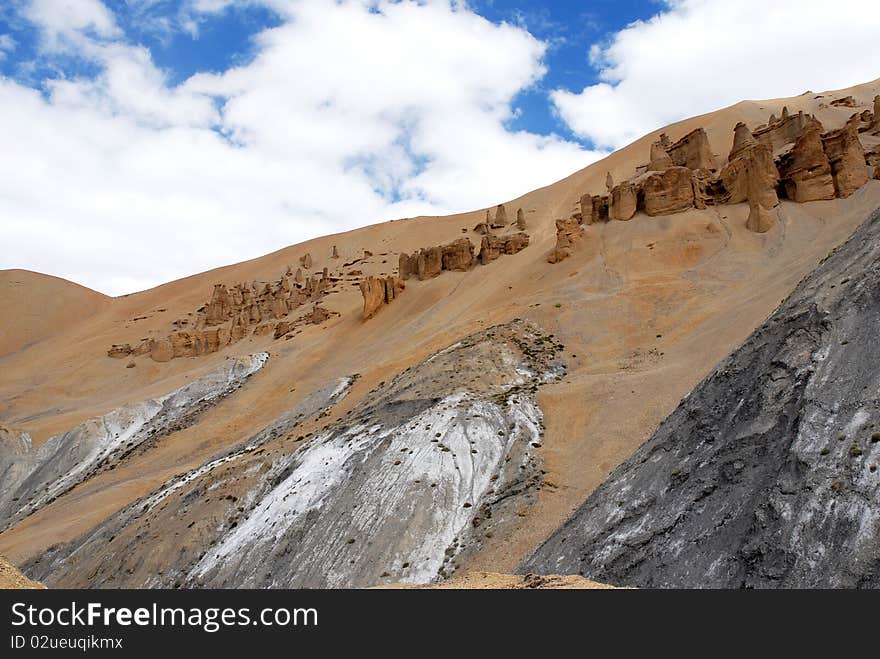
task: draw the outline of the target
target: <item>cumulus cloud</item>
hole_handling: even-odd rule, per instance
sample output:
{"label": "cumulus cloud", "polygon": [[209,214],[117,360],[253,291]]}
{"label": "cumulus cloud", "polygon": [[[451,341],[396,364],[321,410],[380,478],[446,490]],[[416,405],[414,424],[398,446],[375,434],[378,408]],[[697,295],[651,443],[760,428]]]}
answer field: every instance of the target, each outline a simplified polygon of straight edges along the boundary
{"label": "cumulus cloud", "polygon": [[798,95],[808,89],[818,90],[844,87],[874,79],[880,71],[880,51],[877,47],[880,17],[875,0],[839,0],[835,2],[795,0],[736,0],[666,0],[664,10],[649,20],[635,22],[589,50],[590,63],[600,70],[600,81],[576,93],[561,88],[550,95],[559,114],[575,132],[599,147],[619,148],[646,133],[677,120],[729,105],[745,98],[759,99]]}
{"label": "cumulus cloud", "polygon": [[[316,0],[271,3],[282,23],[257,35],[253,60],[217,74],[198,73],[175,87],[156,66],[148,49],[127,42],[113,17],[100,2],[41,1],[30,4],[27,15],[42,28],[46,46],[71,48],[97,66],[97,76],[45,80],[42,93],[7,78],[0,81],[0,216],[4,217],[0,267],[25,267],[64,276],[112,294],[128,292],[213,267],[257,256],[311,237],[398,217],[470,210],[494,204],[567,175],[601,156],[560,138],[510,130],[514,97],[544,76],[544,44],[519,27],[491,23],[460,4],[437,0],[419,3]],[[202,2],[190,10],[224,11],[227,2]]]}
{"label": "cumulus cloud", "polygon": [[120,31],[112,14],[100,0],[32,0],[25,6],[24,17],[43,28],[44,46],[52,50],[71,46],[70,41],[82,44],[82,33],[89,33],[95,36],[107,38],[119,36]]}

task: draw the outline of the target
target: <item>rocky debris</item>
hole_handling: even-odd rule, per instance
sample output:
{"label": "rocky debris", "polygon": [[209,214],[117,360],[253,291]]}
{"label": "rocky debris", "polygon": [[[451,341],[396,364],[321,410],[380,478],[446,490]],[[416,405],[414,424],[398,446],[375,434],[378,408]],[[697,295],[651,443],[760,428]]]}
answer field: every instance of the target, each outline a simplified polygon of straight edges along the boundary
{"label": "rocky debris", "polygon": [[516,225],[517,229],[521,231],[525,231],[526,227],[526,222],[524,214],[522,208],[518,208],[516,216]]}
{"label": "rocky debris", "polygon": [[648,216],[667,215],[694,207],[694,191],[691,174],[691,170],[685,167],[673,166],[661,171],[653,172],[647,176],[642,187],[642,193],[644,197],[644,211]]}
{"label": "rocky debris", "polygon": [[200,468],[177,477],[72,542],[58,546],[24,568],[32,576],[39,576],[50,586],[118,587],[361,587],[394,582],[423,583],[446,578],[483,546],[488,536],[506,534],[534,502],[541,484],[543,417],[536,401],[538,388],[564,375],[560,354],[564,347],[532,323],[516,320],[463,338],[413,365],[364,396],[349,412],[305,439],[296,428],[305,413],[290,411],[234,450],[216,456]]}
{"label": "rocky debris", "polygon": [[582,241],[584,233],[580,222],[575,218],[556,220],[556,244],[554,248],[547,257],[547,261],[552,264],[559,262],[570,256],[572,248]]}
{"label": "rocky debris", "polygon": [[[115,344],[108,350],[107,355],[112,358],[123,358],[129,356],[138,356],[150,353],[150,346],[149,339],[142,339],[140,343],[133,347],[129,344]],[[175,321],[175,323],[179,323],[179,321]]]}
{"label": "rocky debris", "polygon": [[299,260],[302,267],[306,269],[311,269],[313,264],[312,259],[310,253],[306,253],[305,255],[301,256]]}
{"label": "rocky debris", "polygon": [[845,107],[849,108],[856,107],[857,104],[853,96],[849,95],[841,98],[835,99],[830,102],[830,105],[836,107]]}
{"label": "rocky debris", "polygon": [[823,148],[820,125],[811,124],[796,140],[792,149],[784,154],[779,161],[779,170],[787,198],[797,202],[804,202],[825,199],[834,199],[835,189],[830,164]]}
{"label": "rocky debris", "polygon": [[107,355],[112,358],[123,358],[131,355],[133,349],[132,349],[131,345],[126,343],[127,344],[113,344],[109,350],[107,351]]}
{"label": "rocky debris", "polygon": [[647,442],[611,474],[566,523],[520,567],[520,572],[554,572],[581,575],[613,584],[649,587],[812,588],[880,588],[880,420],[877,393],[880,388],[880,355],[876,349],[876,328],[880,322],[880,212],[875,211],[845,244],[833,251],[750,337],[687,396]]}
{"label": "rocky debris", "polygon": [[829,162],[834,183],[834,189],[837,197],[847,197],[864,185],[868,180],[865,153],[858,136],[859,116],[856,114],[848,120],[844,127],[825,133],[822,137],[823,148]]}
{"label": "rocky debris", "polygon": [[256,326],[253,331],[253,336],[262,336],[267,335],[273,333],[273,328],[272,324],[268,323],[263,323]]}
{"label": "rocky debris", "polygon": [[474,227],[473,231],[481,235],[487,235],[491,233],[491,227],[490,223],[486,222],[481,222]]}
{"label": "rocky debris", "polygon": [[707,169],[716,169],[716,163],[709,144],[707,134],[703,128],[698,128],[693,130],[674,143],[668,146],[665,150],[671,160],[673,165],[687,168],[692,170]]}
{"label": "rocky debris", "polygon": [[38,447],[32,448],[29,440],[0,441],[0,473],[3,477],[3,486],[0,490],[0,530],[26,517],[104,469],[112,469],[132,453],[154,444],[162,437],[190,426],[205,409],[216,404],[242,386],[251,375],[263,367],[270,356],[266,353],[258,353],[244,358],[230,359],[213,371],[159,398],[128,404],[85,422],[62,434],[54,436]]}
{"label": "rocky debris", "polygon": [[363,313],[362,318],[366,320],[374,316],[384,305],[389,304],[405,289],[404,280],[394,275],[383,278],[368,277],[359,282],[359,287],[363,297]]}
{"label": "rocky debris", "polygon": [[502,255],[514,255],[529,245],[529,236],[524,233],[515,233],[517,234],[502,236],[492,235],[484,236],[482,240],[479,256],[480,263],[485,265],[497,259]]}

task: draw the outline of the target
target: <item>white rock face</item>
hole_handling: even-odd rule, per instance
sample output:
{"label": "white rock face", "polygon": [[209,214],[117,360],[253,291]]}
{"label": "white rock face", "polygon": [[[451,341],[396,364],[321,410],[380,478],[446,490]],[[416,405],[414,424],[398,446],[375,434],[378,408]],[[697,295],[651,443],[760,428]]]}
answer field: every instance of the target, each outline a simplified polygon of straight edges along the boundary
{"label": "white rock face", "polygon": [[[394,425],[354,425],[340,432],[328,431],[273,467],[273,473],[289,473],[192,569],[193,580],[215,586],[217,578],[244,586],[357,587],[377,583],[383,573],[398,573],[402,582],[427,583],[450,571],[451,563],[471,538],[474,519],[500,493],[518,481],[523,470],[532,474],[541,432],[541,411],[526,395],[499,404],[462,392],[446,397],[417,415]],[[268,561],[276,557],[268,584],[264,579]]]}
{"label": "white rock face", "polygon": [[[329,406],[348,391],[351,381],[332,381],[247,441],[172,481],[115,515],[78,540],[47,553],[28,573],[53,587],[359,587],[395,582],[425,583],[448,576],[478,551],[486,538],[505,533],[514,519],[533,502],[541,482],[543,416],[534,399],[539,386],[563,376],[564,368],[557,355],[563,347],[531,323],[516,320],[467,337],[413,365],[364,395],[342,416],[329,417]],[[298,427],[307,419],[310,432]]]}
{"label": "white rock face", "polygon": [[270,355],[264,352],[241,358],[227,360],[222,366],[162,397],[128,404],[85,422],[66,432],[52,437],[35,450],[13,452],[0,446],[5,455],[0,456],[0,461],[8,465],[0,497],[0,525],[6,526],[31,514],[103,468],[118,463],[148,440],[189,425],[191,417],[233,392],[265,364]]}

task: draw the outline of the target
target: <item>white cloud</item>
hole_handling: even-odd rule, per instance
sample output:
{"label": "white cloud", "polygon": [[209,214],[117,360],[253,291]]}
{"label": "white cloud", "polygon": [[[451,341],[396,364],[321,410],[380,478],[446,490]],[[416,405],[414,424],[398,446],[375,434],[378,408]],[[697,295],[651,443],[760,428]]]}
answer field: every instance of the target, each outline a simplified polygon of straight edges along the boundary
{"label": "white cloud", "polygon": [[77,46],[77,54],[100,65],[96,78],[51,81],[46,97],[13,81],[0,78],[0,204],[0,267],[24,267],[63,276],[116,295],[220,265],[250,258],[314,236],[414,214],[462,211],[494,204],[567,175],[599,156],[561,139],[507,130],[515,95],[542,78],[544,45],[519,27],[492,24],[460,5],[438,0],[421,3],[313,0],[276,4],[284,23],[259,34],[255,60],[221,74],[199,74],[173,88],[145,49],[127,44],[117,33],[112,15],[68,11],[72,3],[55,3],[66,10],[57,15],[31,9],[31,17],[45,27],[48,43]]}
{"label": "white cloud", "polygon": [[11,36],[7,34],[0,34],[0,60],[4,59],[8,53],[13,52],[17,44],[15,40]]}
{"label": "white cloud", "polygon": [[119,36],[120,31],[112,14],[100,0],[32,0],[25,6],[24,16],[42,28],[46,47],[53,50],[69,46],[68,40],[73,39],[80,43],[81,33],[88,32],[100,37],[107,38]]}
{"label": "white cloud", "polygon": [[663,125],[749,98],[757,99],[796,95],[804,91],[840,88],[871,80],[880,73],[880,51],[877,47],[880,21],[876,0],[776,0],[770,3],[765,0],[667,0],[665,10],[648,21],[638,21],[613,35],[606,44],[592,48],[589,59],[601,69],[601,82],[576,93],[558,89],[550,95],[561,117],[579,134],[600,147],[618,148]]}

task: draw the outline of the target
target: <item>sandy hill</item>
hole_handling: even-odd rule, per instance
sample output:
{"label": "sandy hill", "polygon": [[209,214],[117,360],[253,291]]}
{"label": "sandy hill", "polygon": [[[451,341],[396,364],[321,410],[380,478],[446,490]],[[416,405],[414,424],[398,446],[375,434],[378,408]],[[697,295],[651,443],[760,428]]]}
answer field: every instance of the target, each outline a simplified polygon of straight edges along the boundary
{"label": "sandy hill", "polygon": [[0,357],[26,348],[48,337],[64,332],[68,327],[105,308],[111,302],[107,296],[74,283],[59,278],[23,270],[2,270],[0,274],[0,309],[4,309],[4,321],[0,331]]}
{"label": "sandy hill", "polygon": [[[753,130],[786,112],[815,115],[825,130],[841,129],[855,113],[871,111],[880,80],[849,89],[766,101],[748,101],[663,128],[559,182],[504,203],[511,222],[521,208],[529,246],[484,265],[421,280],[411,277],[397,297],[365,322],[359,280],[395,274],[400,254],[466,237],[478,246],[483,237],[473,229],[486,219],[486,208],[459,215],[391,221],[289,247],[257,259],[225,267],[114,300],[65,282],[18,271],[0,273],[4,285],[0,308],[13,322],[4,328],[0,361],[0,423],[32,436],[35,450],[66,432],[81,438],[90,420],[108,414],[134,403],[153,401],[158,412],[148,432],[121,434],[138,440],[96,456],[69,487],[12,520],[0,536],[0,551],[20,564],[39,559],[50,545],[100,541],[100,550],[79,553],[77,575],[106,575],[109,585],[176,585],[144,574],[158,574],[180,544],[207,542],[181,515],[193,509],[189,488],[225,473],[223,506],[212,496],[203,513],[236,527],[255,512],[240,505],[257,489],[271,514],[293,514],[269,507],[276,483],[244,474],[269,474],[292,450],[284,438],[306,448],[314,435],[327,440],[286,467],[297,470],[327,446],[348,446],[347,418],[369,418],[376,398],[395,411],[417,405],[407,391],[434,391],[438,400],[456,393],[437,384],[440,377],[463,387],[465,382],[426,358],[468,337],[468,395],[479,396],[478,371],[489,363],[489,386],[514,387],[518,371],[509,364],[533,361],[536,342],[552,342],[566,371],[561,377],[541,375],[529,392],[540,411],[540,436],[526,457],[535,474],[526,499],[500,517],[505,522],[479,538],[455,565],[441,568],[509,572],[554,531],[614,469],[642,444],[688,392],[726,355],[748,337],[808,273],[880,204],[880,180],[869,180],[848,196],[802,203],[783,199],[772,211],[776,222],[763,234],[746,229],[749,204],[735,203],[589,225],[567,259],[551,265],[547,258],[557,244],[557,222],[581,211],[581,197],[606,193],[606,176],[624,182],[646,164],[662,132],[673,141],[703,127],[711,154],[722,164],[733,146],[734,127],[741,121]],[[305,280],[327,267],[331,283],[320,304],[330,315],[314,325],[305,319],[280,338],[251,332],[217,352],[158,361],[145,352],[109,357],[112,347],[158,344],[177,328],[194,326],[218,284],[281,284],[299,268]],[[271,585],[250,570],[216,575],[197,553],[177,568],[183,584],[213,583]],[[221,395],[177,396],[193,408],[168,419],[165,395],[216,380],[218,372],[236,382]],[[264,352],[271,354],[265,364],[245,375],[228,366],[231,358]],[[150,568],[144,572],[117,570],[108,558],[125,548]],[[247,442],[275,423],[277,436],[260,438],[266,452],[257,459]],[[58,478],[71,460],[52,457],[46,482]],[[344,398],[315,394],[334,382],[344,382]],[[394,569],[376,568],[362,579],[397,579]],[[504,343],[480,353],[482,342],[498,342],[492,327],[503,324]],[[303,418],[278,425],[281,417],[298,405]],[[139,499],[163,491],[155,511]],[[310,301],[290,314],[291,321],[313,311]],[[861,134],[866,150],[880,142],[870,131]],[[400,380],[407,369],[422,380],[412,385]],[[204,465],[228,451],[222,469]],[[443,414],[419,403],[417,414]],[[477,478],[450,479],[452,489]],[[459,551],[457,536],[440,540]],[[43,452],[57,457],[59,439]],[[518,318],[539,330],[508,324]],[[248,546],[258,564],[263,549]],[[119,438],[102,421],[107,438]],[[126,418],[146,414],[126,408]],[[30,478],[22,467],[23,493]],[[401,416],[399,430],[413,419]],[[62,548],[54,566],[66,560]],[[231,533],[221,539],[235,547]]]}

